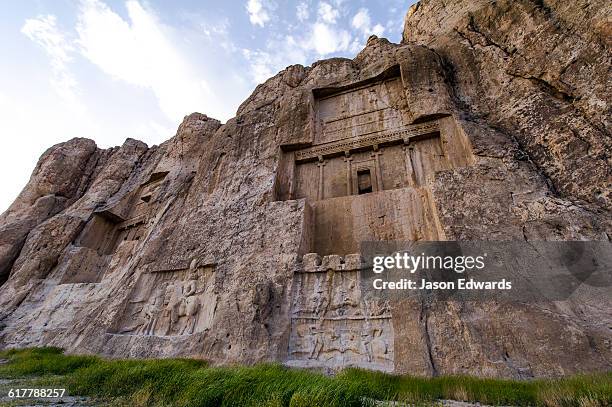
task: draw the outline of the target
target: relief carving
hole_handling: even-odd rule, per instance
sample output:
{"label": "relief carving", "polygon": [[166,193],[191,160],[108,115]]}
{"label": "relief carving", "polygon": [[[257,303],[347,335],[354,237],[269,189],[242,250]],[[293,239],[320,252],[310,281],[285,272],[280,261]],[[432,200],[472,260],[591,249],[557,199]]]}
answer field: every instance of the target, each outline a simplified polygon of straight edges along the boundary
{"label": "relief carving", "polygon": [[317,131],[317,144],[321,143],[346,138],[350,136],[359,136],[390,128],[398,127],[403,124],[402,112],[405,108],[405,101],[398,69],[395,77],[383,79],[369,84],[356,84],[353,88],[337,91],[325,96],[320,95],[316,101]]}
{"label": "relief carving", "polygon": [[302,161],[316,159],[319,157],[325,157],[341,155],[346,151],[352,151],[383,144],[404,142],[405,141],[419,140],[434,134],[439,133],[440,129],[437,121],[427,123],[404,126],[402,128],[389,131],[379,131],[369,135],[364,135],[327,143],[321,144],[296,151],[295,155],[296,161]]}
{"label": "relief carving", "polygon": [[167,336],[188,335],[205,331],[209,329],[216,310],[218,295],[215,290],[214,279],[214,266],[198,267],[193,264],[187,269],[145,272],[139,278],[128,302],[124,313],[119,321],[116,333],[121,334]]}
{"label": "relief carving", "polygon": [[[338,256],[326,256],[319,265],[305,264],[305,268],[295,273],[292,307],[292,323],[287,364],[293,366],[338,368],[353,366],[386,371],[393,370],[393,332],[390,307],[388,301],[368,295],[362,295],[359,270],[360,263],[340,262]],[[308,259],[309,263],[313,256],[307,254]]]}

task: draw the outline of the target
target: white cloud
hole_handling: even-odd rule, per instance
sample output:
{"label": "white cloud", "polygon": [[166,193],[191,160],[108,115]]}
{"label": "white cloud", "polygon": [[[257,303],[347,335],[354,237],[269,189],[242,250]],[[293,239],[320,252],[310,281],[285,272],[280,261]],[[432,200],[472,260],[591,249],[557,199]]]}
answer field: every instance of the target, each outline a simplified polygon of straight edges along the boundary
{"label": "white cloud", "polygon": [[371,20],[369,12],[366,8],[361,8],[354,16],[351,23],[352,27],[361,32],[363,35],[368,36],[373,34],[381,37],[386,29],[380,24],[372,26]]}
{"label": "white cloud", "polygon": [[306,21],[309,18],[310,14],[308,6],[308,4],[304,2],[300,2],[297,6],[296,9],[296,16],[299,21],[302,22]]}
{"label": "white cloud", "polygon": [[381,24],[377,24],[373,26],[371,31],[372,33],[373,34],[379,37],[380,37],[384,34],[385,30],[385,29]]}
{"label": "white cloud", "polygon": [[[337,19],[340,17],[340,12],[329,3],[325,2],[320,2],[318,8],[318,15],[317,21],[310,26],[305,37],[300,40],[294,40],[292,45],[296,48],[298,48],[303,52],[314,52],[316,58],[334,53],[346,51],[349,49],[352,39],[349,32],[336,26]],[[342,4],[337,2],[335,3],[339,6]]]}
{"label": "white cloud", "polygon": [[[289,65],[296,64],[306,64],[315,59],[331,54],[352,50],[354,46],[350,32],[339,27],[337,23],[341,13],[328,2],[319,2],[317,10],[317,20],[305,27],[300,26],[302,35],[296,36],[289,34],[268,41],[264,49],[243,49],[243,56],[248,61],[251,79],[255,83],[262,83]],[[306,21],[310,16],[307,2],[303,1],[296,6],[296,18],[302,22]],[[341,6],[342,1],[333,1],[337,6]]]}
{"label": "white cloud", "polygon": [[249,62],[251,77],[254,83],[262,83],[290,65],[297,64],[305,64],[308,60],[303,46],[297,42],[293,36],[289,35],[279,40],[270,42],[268,49],[273,51],[249,50],[244,48],[243,55]]}
{"label": "white cloud", "polygon": [[71,60],[69,55],[74,49],[66,39],[63,33],[61,33],[57,26],[56,17],[53,15],[48,15],[26,20],[21,32],[28,36],[32,40],[42,46],[51,58],[54,68],[60,69],[64,69],[66,64]]}
{"label": "white cloud", "polygon": [[335,24],[337,19],[340,14],[338,10],[328,3],[324,2],[319,2],[318,14],[320,19],[326,23],[331,24]]}
{"label": "white cloud", "polygon": [[352,25],[355,29],[362,30],[369,28],[371,21],[368,10],[361,8],[353,18],[352,23]]}
{"label": "white cloud", "polygon": [[320,55],[325,55],[341,51],[347,51],[351,38],[350,34],[344,30],[337,30],[326,24],[318,22],[314,24],[312,31],[312,35],[310,39],[309,47],[314,50]]}
{"label": "white cloud", "polygon": [[230,22],[226,17],[220,20],[215,22],[206,21],[208,22],[201,22],[198,24],[201,28],[203,33],[209,42],[213,42],[218,44],[228,52],[234,52],[238,50],[232,39],[230,28]]}
{"label": "white cloud", "polygon": [[[325,2],[320,2],[318,8],[318,17],[316,22],[312,24],[305,39],[295,42],[302,50],[307,51],[315,52],[317,57],[328,55],[334,53],[348,51],[352,39],[349,32],[336,26],[337,21],[340,16],[340,11],[329,3]],[[336,6],[341,6],[341,2],[335,2]]]}
{"label": "white cloud", "polygon": [[246,8],[249,15],[250,22],[254,25],[257,25],[263,28],[270,19],[269,14],[261,0],[248,0],[247,3]]}
{"label": "white cloud", "polygon": [[257,50],[252,50],[244,49],[243,52],[244,57],[250,62],[250,73],[254,82],[257,83],[263,83],[275,73],[273,70],[275,66],[272,56],[273,55],[268,52]]}
{"label": "white cloud", "polygon": [[74,48],[64,34],[57,26],[57,18],[53,15],[47,15],[31,19],[27,19],[22,27],[21,32],[27,36],[33,41],[42,47],[49,56],[52,69],[51,85],[64,102],[72,105],[76,107],[80,105],[77,102],[78,84],[71,72],[68,65],[72,59],[70,55],[74,50]]}
{"label": "white cloud", "polygon": [[214,117],[226,116],[226,112],[217,109],[219,105],[211,91],[206,87],[176,46],[169,29],[161,24],[156,15],[142,6],[138,1],[130,0],[126,2],[130,22],[125,21],[105,4],[96,0],[87,0],[82,2],[77,29],[79,46],[83,55],[104,72],[112,77],[136,86],[150,89],[155,94],[160,108],[169,119],[178,122],[186,113],[194,111],[203,111]]}

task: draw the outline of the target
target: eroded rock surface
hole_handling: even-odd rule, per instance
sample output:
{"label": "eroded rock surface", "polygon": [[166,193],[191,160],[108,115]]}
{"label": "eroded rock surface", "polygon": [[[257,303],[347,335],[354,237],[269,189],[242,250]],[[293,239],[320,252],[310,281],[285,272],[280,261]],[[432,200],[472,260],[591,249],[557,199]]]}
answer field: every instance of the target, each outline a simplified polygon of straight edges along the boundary
{"label": "eroded rock surface", "polygon": [[557,376],[576,372],[609,370],[612,363],[612,306],[609,286],[583,288],[566,300],[508,304],[418,300],[379,302],[359,291],[360,242],[370,240],[609,240],[612,232],[610,173],[610,5],[605,2],[456,1],[424,0],[408,12],[401,45],[373,36],[354,60],[334,58],[306,66],[292,65],[258,87],[225,125],[198,112],[187,116],[172,139],[152,149],[133,139],[116,148],[101,151],[91,140],[75,139],[50,148],[41,158],[27,186],[0,220],[0,342],[3,347],[55,345],[73,352],[125,357],[193,356],[219,363],[278,361],[297,366],[332,368],[352,366],[423,375],[460,374],[512,377]]}

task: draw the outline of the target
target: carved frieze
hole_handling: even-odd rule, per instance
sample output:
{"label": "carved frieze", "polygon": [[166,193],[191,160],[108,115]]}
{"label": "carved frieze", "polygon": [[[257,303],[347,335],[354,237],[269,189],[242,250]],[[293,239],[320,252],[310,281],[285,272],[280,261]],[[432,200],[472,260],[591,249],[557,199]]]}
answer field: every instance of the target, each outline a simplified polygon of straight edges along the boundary
{"label": "carved frieze", "polygon": [[396,141],[408,141],[439,132],[439,125],[437,121],[420,124],[406,126],[391,131],[377,132],[370,134],[318,145],[296,151],[295,156],[296,161],[302,161],[337,155],[367,147],[370,147]]}
{"label": "carved frieze", "polygon": [[339,256],[326,256],[321,259],[313,253],[304,256],[302,267],[295,273],[291,317],[292,322],[287,365],[303,367],[315,367],[338,368],[353,366],[385,371],[393,371],[393,329],[391,321],[391,309],[386,301],[368,294],[364,296],[360,283],[360,270],[362,266],[359,255],[348,255],[344,259]]}
{"label": "carved frieze", "polygon": [[216,309],[218,298],[214,284],[214,265],[176,270],[155,271],[141,274],[135,286],[125,307],[125,311],[118,322],[117,334],[169,336],[187,335],[205,331],[210,327]]}

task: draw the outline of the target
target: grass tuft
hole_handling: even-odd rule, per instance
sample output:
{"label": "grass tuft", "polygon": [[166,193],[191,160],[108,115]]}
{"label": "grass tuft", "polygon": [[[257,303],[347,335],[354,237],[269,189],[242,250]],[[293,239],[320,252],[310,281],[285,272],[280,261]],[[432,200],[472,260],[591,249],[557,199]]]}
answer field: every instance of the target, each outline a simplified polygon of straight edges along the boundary
{"label": "grass tuft", "polygon": [[591,407],[612,405],[612,373],[574,376],[569,378],[550,380],[516,381],[458,376],[427,378],[394,375],[357,369],[347,369],[332,377],[309,371],[288,368],[278,364],[262,364],[254,366],[210,367],[204,361],[189,359],[115,360],[103,359],[99,357],[66,355],[59,348],[30,348],[0,352],[0,359],[8,359],[8,363],[0,364],[0,378],[11,379],[31,377],[46,386],[67,387],[69,394],[112,400],[118,405],[145,406],[213,406],[322,407],[375,405],[376,400],[394,401],[422,405],[445,399],[500,405],[557,407]]}

